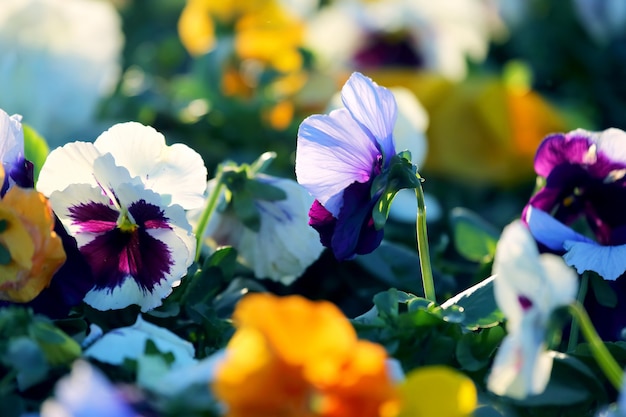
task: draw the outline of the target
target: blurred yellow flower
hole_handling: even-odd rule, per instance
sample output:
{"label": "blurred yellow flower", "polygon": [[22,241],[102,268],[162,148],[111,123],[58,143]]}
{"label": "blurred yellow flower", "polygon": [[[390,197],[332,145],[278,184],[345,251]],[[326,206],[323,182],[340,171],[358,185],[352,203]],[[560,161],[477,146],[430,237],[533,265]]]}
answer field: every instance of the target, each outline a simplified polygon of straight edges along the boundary
{"label": "blurred yellow flower", "polygon": [[290,12],[277,0],[256,0],[244,2],[231,0],[217,2],[208,0],[188,0],[179,20],[178,27],[180,39],[191,55],[201,55],[209,52],[215,48],[220,39],[224,39],[232,47],[231,56],[223,61],[221,90],[227,96],[235,96],[247,98],[259,95],[270,101],[261,115],[269,125],[277,129],[285,129],[289,124],[293,116],[293,105],[286,100],[301,89],[307,78],[301,51],[304,41],[305,26],[302,20]]}
{"label": "blurred yellow flower", "polygon": [[246,297],[239,303],[233,316],[237,330],[226,349],[225,359],[218,368],[213,388],[216,397],[226,405],[228,417],[292,416],[357,417],[381,416],[384,410],[396,401],[394,387],[386,366],[387,355],[383,347],[370,342],[358,340],[353,327],[337,307],[326,301],[313,302],[299,296],[278,297],[270,294],[254,294]]}
{"label": "blurred yellow flower", "polygon": [[408,374],[405,381],[400,385],[399,390],[401,408],[397,417],[461,417],[471,415],[477,404],[477,392],[474,383],[465,375],[451,368],[444,366],[429,366],[414,370]]}
{"label": "blurred yellow flower", "polygon": [[509,84],[499,77],[491,76],[475,77],[462,82],[452,82],[436,74],[402,70],[382,70],[368,73],[378,84],[389,86],[404,86],[414,92],[429,114],[430,122],[426,133],[429,143],[428,155],[424,165],[426,171],[464,182],[504,185],[534,180],[533,160],[535,152],[542,139],[549,133],[568,130],[565,119],[559,111],[533,90]]}
{"label": "blurred yellow flower", "polygon": [[33,189],[23,189],[14,185],[5,195],[0,202],[0,221],[4,230],[0,232],[0,243],[4,255],[0,261],[0,300],[6,300],[14,302],[28,302],[37,296],[42,290],[48,286],[54,274],[65,261],[66,257],[61,240],[54,231],[54,217],[45,197]]}

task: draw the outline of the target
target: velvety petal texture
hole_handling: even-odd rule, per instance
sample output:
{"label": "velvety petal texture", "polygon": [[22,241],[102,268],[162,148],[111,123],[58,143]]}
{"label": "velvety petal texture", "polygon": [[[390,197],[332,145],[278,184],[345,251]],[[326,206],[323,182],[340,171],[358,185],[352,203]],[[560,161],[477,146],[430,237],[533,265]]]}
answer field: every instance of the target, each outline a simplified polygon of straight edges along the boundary
{"label": "velvety petal texture", "polygon": [[[71,143],[52,151],[42,169],[38,188],[48,195],[53,208],[68,232],[75,238],[81,252],[93,271],[94,284],[83,300],[99,310],[119,309],[136,303],[144,311],[157,307],[171,291],[172,284],[184,276],[195,254],[195,241],[184,208],[171,201],[179,201],[193,207],[197,204],[196,199],[203,194],[206,178],[206,168],[183,174],[187,166],[195,168],[200,157],[186,147],[182,155],[190,155],[189,164],[176,151],[170,152],[161,135],[151,128],[134,123],[127,123],[110,128],[115,134],[101,136],[95,144],[83,142]],[[123,148],[126,142],[119,138],[127,133],[133,154],[137,154],[137,164],[129,168],[118,163],[117,155],[125,155]],[[151,141],[160,154],[152,153],[154,168],[138,155],[148,152]],[[203,183],[202,190],[191,192],[199,180]],[[175,181],[168,176],[177,176],[178,186],[175,190],[170,185]],[[120,157],[119,161],[131,163],[134,159]],[[66,166],[72,166],[75,170],[66,170]],[[162,190],[165,194],[159,194],[155,190]]]}
{"label": "velvety petal texture", "polygon": [[315,202],[310,211],[310,225],[320,232],[322,244],[331,248],[337,259],[351,259],[357,254],[369,253],[377,247],[382,237],[382,232],[374,230],[371,211],[379,196],[370,196],[372,181],[389,166],[390,158],[396,154],[393,138],[393,130],[396,120],[397,106],[392,93],[359,73],[353,73],[342,89],[341,97],[345,108],[334,110],[327,115],[313,115],[304,120],[299,127],[296,158],[296,175],[298,182],[314,197]]}
{"label": "velvety petal texture", "polygon": [[566,265],[560,257],[550,254],[540,255],[534,239],[526,226],[518,219],[506,227],[497,245],[493,269],[494,275],[494,291],[497,304],[507,319],[507,335],[496,355],[487,383],[488,389],[494,393],[520,399],[543,392],[549,379],[552,366],[552,357],[546,350],[546,335],[548,323],[551,314],[557,307],[569,304],[575,300],[578,284],[577,276],[573,270]]}

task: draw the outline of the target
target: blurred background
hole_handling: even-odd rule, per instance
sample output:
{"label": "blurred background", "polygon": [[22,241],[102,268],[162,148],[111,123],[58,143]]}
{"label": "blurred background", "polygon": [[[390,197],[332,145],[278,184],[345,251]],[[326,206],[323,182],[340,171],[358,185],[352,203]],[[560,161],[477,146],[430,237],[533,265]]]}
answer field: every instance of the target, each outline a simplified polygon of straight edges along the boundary
{"label": "blurred background", "polygon": [[[597,131],[610,127],[626,128],[626,1],[620,0],[108,0],[2,0],[0,11],[0,107],[10,114],[18,113],[55,147],[74,140],[91,141],[114,123],[133,119],[163,132],[169,142],[185,142],[202,154],[211,176],[221,161],[253,162],[263,151],[275,151],[278,156],[269,173],[292,178],[297,129],[304,117],[336,107],[336,94],[352,71],[360,71],[386,87],[394,88],[401,109],[396,136],[398,148],[409,148],[425,181],[436,272],[445,291],[454,291],[485,274],[484,264],[459,256],[452,242],[451,220],[459,207],[492,227],[494,235],[519,214],[534,189],[533,157],[538,144],[547,133],[583,128]],[[407,255],[408,272],[376,270],[388,252],[384,247],[376,257],[338,265],[326,253],[292,289],[272,288],[334,299],[355,291],[367,299],[374,289],[392,286],[419,291],[402,276],[418,276],[414,255]],[[414,252],[414,209],[400,197],[386,236]],[[360,311],[361,305],[341,304],[349,314]],[[467,275],[467,283],[451,282],[459,273]]]}

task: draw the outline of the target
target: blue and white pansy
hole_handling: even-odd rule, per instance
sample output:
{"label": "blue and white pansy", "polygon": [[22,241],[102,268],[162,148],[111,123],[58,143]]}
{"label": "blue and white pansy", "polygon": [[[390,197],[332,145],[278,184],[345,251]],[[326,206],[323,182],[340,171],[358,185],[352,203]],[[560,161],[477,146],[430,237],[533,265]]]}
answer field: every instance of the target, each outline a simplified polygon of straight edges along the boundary
{"label": "blue and white pansy", "polygon": [[507,334],[496,355],[487,383],[488,389],[496,394],[520,399],[543,392],[550,377],[554,357],[548,352],[545,340],[549,318],[553,311],[557,308],[574,302],[578,285],[578,279],[573,269],[567,266],[561,257],[551,254],[539,254],[535,241],[525,225],[518,219],[506,227],[498,243],[494,260],[494,291],[497,304],[507,319]]}
{"label": "blue and white pansy", "polygon": [[80,142],[70,143],[51,152],[42,168],[37,189],[49,198],[55,212],[67,230],[76,240],[80,249],[94,272],[95,284],[83,301],[99,310],[118,309],[137,303],[143,312],[157,307],[171,291],[172,284],[184,276],[195,255],[195,241],[185,211],[202,205],[207,173],[201,156],[185,145],[177,144],[167,147],[164,136],[150,127],[132,122],[116,125],[100,135],[94,143]]}

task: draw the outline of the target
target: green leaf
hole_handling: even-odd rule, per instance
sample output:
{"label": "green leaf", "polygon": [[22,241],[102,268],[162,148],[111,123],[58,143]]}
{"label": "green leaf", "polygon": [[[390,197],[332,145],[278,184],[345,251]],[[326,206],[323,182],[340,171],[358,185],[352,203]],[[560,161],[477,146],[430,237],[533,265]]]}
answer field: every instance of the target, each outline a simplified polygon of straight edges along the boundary
{"label": "green leaf", "polygon": [[287,196],[286,192],[282,189],[266,182],[261,181],[254,179],[248,179],[246,183],[245,189],[249,192],[253,199],[263,200],[268,201],[274,201],[285,200]]}
{"label": "green leaf", "polygon": [[505,335],[504,329],[500,326],[483,329],[479,331],[463,334],[457,344],[456,349],[456,356],[459,363],[463,369],[472,372],[478,371],[488,366],[491,362],[491,358]]}
{"label": "green leaf", "polygon": [[469,210],[462,208],[454,208],[451,214],[451,223],[453,231],[454,241],[455,247],[459,254],[469,260],[477,262],[487,262],[493,258],[499,235],[498,230],[474,213]]}
{"label": "green leaf", "polygon": [[36,321],[29,326],[29,334],[33,340],[37,343],[42,350],[48,362],[52,365],[70,364],[75,359],[79,357],[82,351],[80,345],[73,339],[52,324],[44,321]]}
{"label": "green leaf", "polygon": [[462,308],[464,317],[460,323],[469,330],[474,330],[480,328],[486,328],[494,326],[501,322],[504,318],[496,303],[493,288],[493,277],[489,277],[481,282],[469,288],[446,301],[441,306],[444,311],[453,308]]}
{"label": "green leaf", "polygon": [[407,157],[410,158],[410,153],[406,151],[392,157],[390,163],[389,168],[374,179],[371,189],[371,197],[380,194],[379,199],[373,210],[372,215],[376,229],[379,230],[383,228],[387,220],[391,204],[398,191],[405,188],[415,188],[419,186],[421,180],[417,173],[417,169]]}
{"label": "green leaf", "polygon": [[373,297],[374,304],[377,309],[379,316],[384,317],[391,317],[389,318],[397,317],[399,313],[398,301],[398,291],[394,288],[392,288],[387,291],[378,293]]}
{"label": "green leaf", "polygon": [[34,172],[33,174],[35,183],[37,182],[38,176],[41,169],[49,153],[49,148],[47,143],[44,138],[39,135],[35,130],[26,124],[22,124],[24,135],[24,145],[25,159],[32,162],[34,167]]}
{"label": "green leaf", "polygon": [[233,194],[232,201],[232,206],[237,217],[246,227],[256,232],[260,231],[260,215],[257,207],[250,193],[245,191],[241,191]]}
{"label": "green leaf", "polygon": [[596,299],[600,305],[607,307],[612,308],[616,307],[618,300],[617,295],[607,282],[601,276],[594,272],[588,271],[586,272],[590,278],[589,280],[591,289]]}
{"label": "green leaf", "polygon": [[389,241],[383,240],[380,246],[370,254],[359,256],[354,261],[389,287],[395,287],[419,295],[423,295],[423,289],[421,285],[421,275],[419,258],[416,252],[406,247]]}

